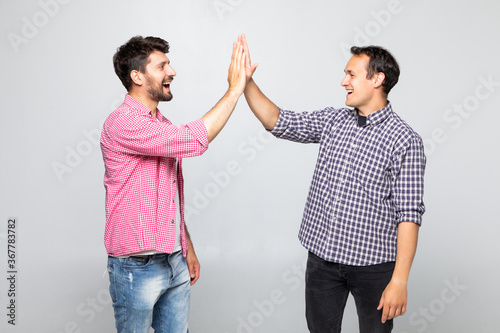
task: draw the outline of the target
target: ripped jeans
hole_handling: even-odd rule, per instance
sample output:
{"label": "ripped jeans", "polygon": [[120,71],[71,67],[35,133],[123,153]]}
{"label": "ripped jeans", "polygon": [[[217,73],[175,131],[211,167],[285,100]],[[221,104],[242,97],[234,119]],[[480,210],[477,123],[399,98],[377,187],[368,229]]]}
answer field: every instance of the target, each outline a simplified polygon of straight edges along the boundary
{"label": "ripped jeans", "polygon": [[134,256],[123,258],[108,257],[108,269],[110,281],[110,293],[113,304],[117,333],[149,333],[151,327],[158,333],[188,333],[188,327],[190,292],[190,276],[185,259],[182,255],[182,250],[171,254],[158,254],[142,256]]}

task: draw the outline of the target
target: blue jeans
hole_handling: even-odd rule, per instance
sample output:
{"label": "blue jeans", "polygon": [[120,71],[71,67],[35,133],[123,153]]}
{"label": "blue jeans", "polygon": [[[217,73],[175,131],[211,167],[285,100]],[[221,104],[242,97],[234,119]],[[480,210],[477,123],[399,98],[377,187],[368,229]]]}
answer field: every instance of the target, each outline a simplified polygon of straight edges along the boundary
{"label": "blue jeans", "polygon": [[120,258],[108,257],[108,269],[110,281],[110,294],[112,299],[117,331],[119,333],[149,333],[151,326],[155,332],[167,333],[188,333],[188,325],[190,294],[190,276],[185,259],[182,255],[182,250],[171,254],[158,254],[146,256],[134,256],[127,258]]}
{"label": "blue jeans", "polygon": [[387,320],[385,324],[381,324],[382,310],[377,310],[381,296],[391,278],[396,263],[392,262],[369,266],[349,266],[326,261],[309,252],[306,270],[306,316],[308,327],[311,333],[336,333],[341,332],[342,316],[350,292],[353,296],[357,309],[360,333],[388,333],[392,331],[393,325],[393,320]]}

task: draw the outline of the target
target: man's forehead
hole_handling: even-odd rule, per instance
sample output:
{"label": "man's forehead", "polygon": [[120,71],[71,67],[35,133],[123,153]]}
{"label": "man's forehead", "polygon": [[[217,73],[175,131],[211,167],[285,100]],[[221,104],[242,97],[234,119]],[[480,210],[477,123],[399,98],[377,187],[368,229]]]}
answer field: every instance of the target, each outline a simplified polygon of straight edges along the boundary
{"label": "man's forehead", "polygon": [[347,73],[348,72],[357,72],[365,70],[365,72],[368,67],[368,64],[370,59],[369,56],[365,55],[366,54],[363,54],[359,55],[353,55],[347,63],[344,71]]}
{"label": "man's forehead", "polygon": [[169,63],[170,61],[168,57],[167,57],[165,53],[158,51],[154,51],[149,55],[148,60],[148,64],[150,63],[154,65],[160,63]]}

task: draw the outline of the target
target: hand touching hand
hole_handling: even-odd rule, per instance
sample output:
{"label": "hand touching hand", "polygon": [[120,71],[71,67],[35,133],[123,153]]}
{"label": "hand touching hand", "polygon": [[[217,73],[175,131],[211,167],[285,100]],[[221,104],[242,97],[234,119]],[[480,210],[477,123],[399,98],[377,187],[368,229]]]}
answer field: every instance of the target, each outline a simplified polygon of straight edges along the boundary
{"label": "hand touching hand", "polygon": [[245,59],[245,71],[247,82],[251,79],[258,65],[259,64],[256,64],[252,65],[251,63],[249,51],[248,46],[246,39],[246,35],[242,34],[238,37],[238,42],[243,46],[244,52],[246,56]]}
{"label": "hand touching hand", "polygon": [[231,61],[228,72],[229,89],[241,95],[245,89],[246,81],[245,67],[246,55],[243,48],[242,44],[238,41],[233,43],[233,51]]}

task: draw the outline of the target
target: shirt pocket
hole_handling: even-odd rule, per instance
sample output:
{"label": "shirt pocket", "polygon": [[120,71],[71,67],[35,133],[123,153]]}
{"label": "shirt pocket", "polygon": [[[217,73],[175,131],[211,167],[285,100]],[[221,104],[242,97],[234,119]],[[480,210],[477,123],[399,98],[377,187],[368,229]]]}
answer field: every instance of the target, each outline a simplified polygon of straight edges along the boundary
{"label": "shirt pocket", "polygon": [[352,170],[353,180],[359,184],[373,203],[379,203],[390,197],[391,188],[390,184],[391,164],[391,158],[390,153],[379,147],[367,146],[365,147],[359,147],[357,151],[355,152],[352,164]]}

